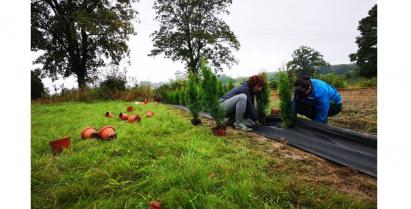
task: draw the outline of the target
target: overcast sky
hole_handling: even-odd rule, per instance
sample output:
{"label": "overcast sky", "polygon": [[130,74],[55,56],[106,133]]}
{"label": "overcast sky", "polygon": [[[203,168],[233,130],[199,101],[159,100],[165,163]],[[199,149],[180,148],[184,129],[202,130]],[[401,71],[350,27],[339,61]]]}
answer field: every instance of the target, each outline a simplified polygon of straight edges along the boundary
{"label": "overcast sky", "polygon": [[[229,69],[225,69],[224,73],[234,77],[247,76],[264,71],[275,71],[291,59],[291,55],[294,50],[303,45],[311,47],[323,54],[326,61],[332,64],[343,64],[350,63],[348,55],[356,51],[355,37],[359,35],[357,28],[359,20],[367,16],[368,12],[376,2],[375,0],[277,0],[233,0],[233,4],[229,7],[230,15],[224,18],[237,37],[241,45],[240,50],[233,53],[240,62]],[[160,56],[154,58],[146,56],[152,48],[151,33],[160,26],[154,19],[155,13],[152,8],[153,0],[141,0],[134,6],[138,10],[140,23],[134,24],[138,35],[130,37],[129,46],[131,51],[130,56],[131,66],[124,65],[120,68],[127,68],[127,74],[129,78],[133,77],[139,81],[148,80],[154,82],[167,81],[174,78],[176,71],[184,71],[184,65],[179,62],[173,62]],[[44,85],[52,90],[53,84],[59,87],[63,82],[66,88],[77,87],[76,78],[70,78],[52,83],[50,79],[43,79]]]}

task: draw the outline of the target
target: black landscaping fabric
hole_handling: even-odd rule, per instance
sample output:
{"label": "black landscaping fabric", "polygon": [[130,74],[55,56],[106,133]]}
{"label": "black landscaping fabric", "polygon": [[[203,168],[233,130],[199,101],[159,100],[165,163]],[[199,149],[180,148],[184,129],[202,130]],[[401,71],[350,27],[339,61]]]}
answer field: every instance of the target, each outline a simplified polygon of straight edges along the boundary
{"label": "black landscaping fabric", "polygon": [[[319,123],[304,119],[298,118],[293,128],[284,129],[279,127],[280,123],[280,117],[270,116],[266,119],[266,124],[255,128],[255,133],[276,140],[286,140],[288,144],[309,152],[321,157],[357,170],[372,176],[377,177],[377,136],[368,134],[361,133],[350,130]],[[172,106],[186,111],[190,111],[186,107],[175,105]],[[200,113],[200,115],[212,119],[211,115],[207,113]]]}

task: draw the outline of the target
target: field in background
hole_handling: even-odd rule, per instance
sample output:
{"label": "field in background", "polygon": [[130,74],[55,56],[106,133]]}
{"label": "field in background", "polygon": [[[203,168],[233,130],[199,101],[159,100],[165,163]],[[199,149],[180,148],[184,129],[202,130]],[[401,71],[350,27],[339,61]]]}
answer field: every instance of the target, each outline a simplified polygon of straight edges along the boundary
{"label": "field in background", "polygon": [[[335,116],[329,118],[329,124],[339,127],[346,128],[361,132],[368,133],[377,134],[377,88],[367,88],[365,89],[356,89],[338,90],[343,98],[343,108],[342,112]],[[279,107],[279,99],[277,91],[272,91],[270,99],[270,106],[277,108]]]}
{"label": "field in background", "polygon": [[[133,103],[129,102],[112,101],[87,103],[70,102],[46,105],[33,104],[31,112],[31,190],[32,208],[146,208],[150,200],[160,200],[166,208],[376,208],[376,180],[342,166],[336,165],[285,145],[230,129],[228,137],[214,137],[210,130],[211,122],[203,119],[204,125],[192,127],[189,115],[161,104],[156,105],[151,103],[143,106],[135,106],[135,113],[142,115],[147,110],[153,110],[155,114],[153,118],[142,117],[142,123],[130,124],[117,118],[104,118],[104,112],[109,111],[117,114]],[[109,142],[80,139],[80,131],[87,126],[98,128],[110,124],[117,130],[118,138]],[[52,157],[48,141],[64,136],[72,136],[72,147],[56,157]]]}

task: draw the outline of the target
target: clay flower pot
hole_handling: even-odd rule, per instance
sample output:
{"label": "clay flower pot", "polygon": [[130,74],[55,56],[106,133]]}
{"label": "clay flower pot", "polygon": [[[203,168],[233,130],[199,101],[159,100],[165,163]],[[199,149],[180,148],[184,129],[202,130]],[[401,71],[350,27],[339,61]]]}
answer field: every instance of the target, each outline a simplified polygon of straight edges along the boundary
{"label": "clay flower pot", "polygon": [[113,113],[107,112],[105,113],[105,117],[113,117],[115,115],[111,114]]}
{"label": "clay flower pot", "polygon": [[154,113],[151,111],[147,111],[146,114],[147,118],[148,116],[149,118],[154,116]]}
{"label": "clay flower pot", "polygon": [[128,120],[128,116],[129,117],[127,114],[123,113],[119,113],[119,118],[122,120]]}
{"label": "clay flower pot", "polygon": [[191,119],[191,121],[192,125],[196,125],[194,126],[201,124],[201,120],[199,119]]}
{"label": "clay flower pot", "polygon": [[271,115],[278,115],[280,112],[278,109],[274,108],[272,108],[271,111]]}
{"label": "clay flower pot", "polygon": [[97,138],[98,138],[98,133],[97,133],[96,129],[89,127],[84,128],[81,132],[81,134],[80,134],[82,139]]}
{"label": "clay flower pot", "polygon": [[132,112],[134,110],[133,106],[128,106],[127,109],[128,112]]}
{"label": "clay flower pot", "polygon": [[226,136],[227,132],[226,131],[226,127],[213,127],[212,130],[214,135],[217,136]]}
{"label": "clay flower pot", "polygon": [[57,139],[59,140],[50,141],[49,144],[51,148],[52,152],[54,156],[60,153],[65,149],[70,147],[71,143],[71,138],[69,137],[65,137],[67,138]]}
{"label": "clay flower pot", "polygon": [[141,120],[140,116],[138,115],[132,115],[128,117],[128,121],[129,123],[140,122]]}
{"label": "clay flower pot", "polygon": [[117,137],[116,132],[115,134],[115,129],[111,126],[105,126],[101,128],[100,127],[99,133],[99,137],[100,135],[101,139],[105,140],[109,140]]}
{"label": "clay flower pot", "polygon": [[153,200],[155,201],[150,201],[149,206],[149,208],[147,209],[162,209],[161,203],[158,201]]}

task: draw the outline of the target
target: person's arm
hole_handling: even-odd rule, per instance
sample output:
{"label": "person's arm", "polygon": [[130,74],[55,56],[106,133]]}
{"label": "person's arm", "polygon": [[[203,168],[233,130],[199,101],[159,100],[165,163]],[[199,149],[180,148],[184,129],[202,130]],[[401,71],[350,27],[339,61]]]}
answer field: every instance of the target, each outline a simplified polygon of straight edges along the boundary
{"label": "person's arm", "polygon": [[296,120],[298,111],[297,104],[297,102],[294,95],[294,99],[293,97],[291,104],[292,112],[292,121],[294,122]]}
{"label": "person's arm", "polygon": [[315,115],[313,120],[318,122],[326,124],[328,119],[328,115],[330,104],[329,98],[325,95],[320,97],[317,104],[316,105],[316,115]]}
{"label": "person's arm", "polygon": [[247,95],[247,100],[246,111],[248,114],[251,120],[255,121],[259,120],[257,119],[257,115],[254,103],[254,97],[250,94],[249,93],[245,95]]}

